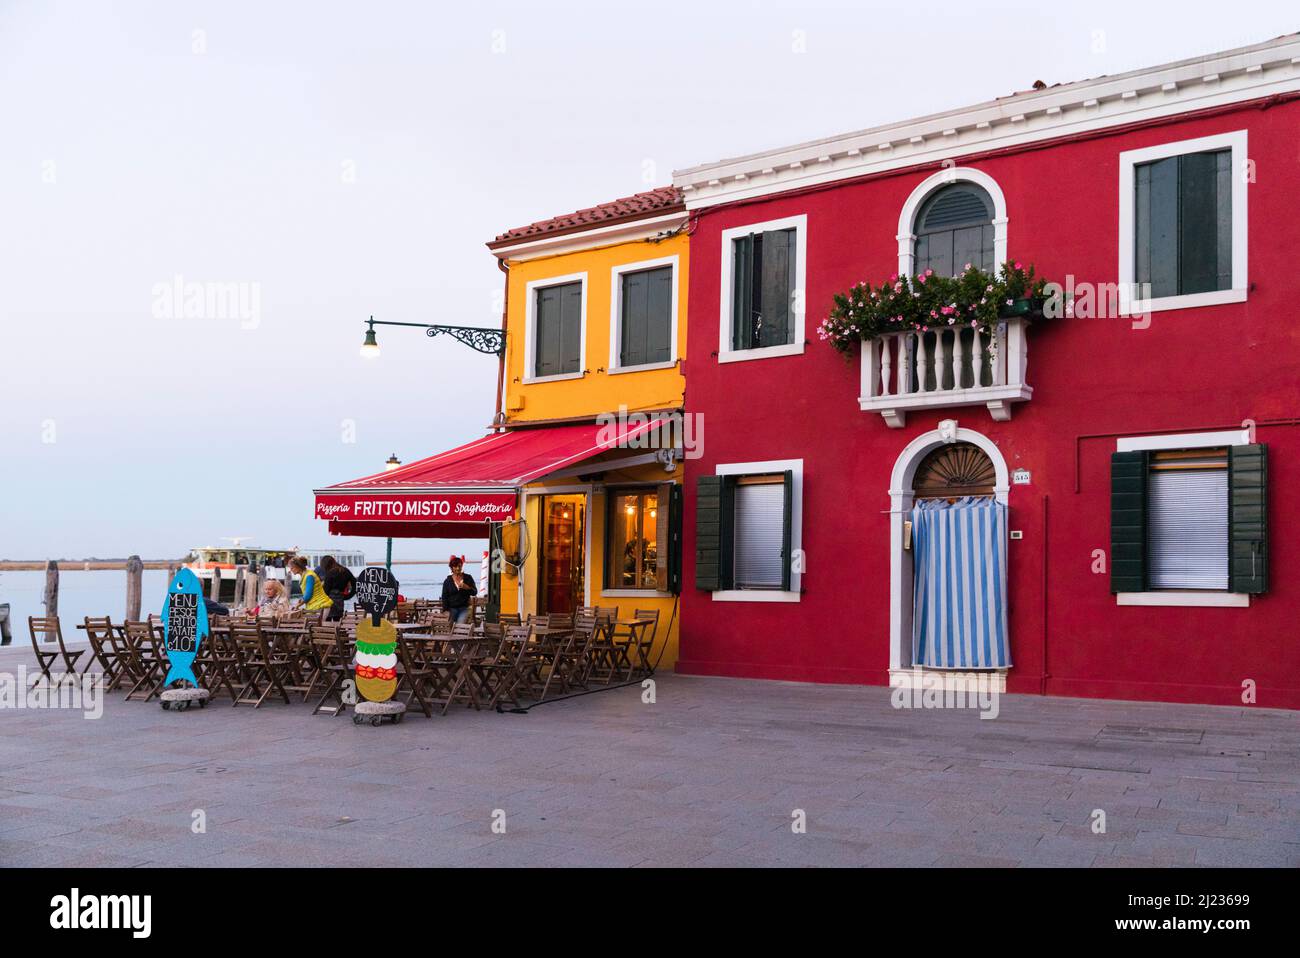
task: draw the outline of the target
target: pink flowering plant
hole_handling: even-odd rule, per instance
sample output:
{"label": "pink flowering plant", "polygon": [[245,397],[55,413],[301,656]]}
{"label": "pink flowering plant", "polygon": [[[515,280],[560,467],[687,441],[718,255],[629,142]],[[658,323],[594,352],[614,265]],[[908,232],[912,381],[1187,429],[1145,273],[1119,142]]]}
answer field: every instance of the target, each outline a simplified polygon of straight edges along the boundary
{"label": "pink flowering plant", "polygon": [[895,274],[877,287],[864,280],[844,293],[834,294],[834,307],[818,328],[819,338],[829,342],[838,351],[848,354],[856,343],[888,333],[912,330],[921,331],[954,327],[975,327],[990,335],[999,318],[1014,312],[1018,304],[1040,302],[1044,296],[1046,281],[1036,276],[1033,265],[1026,267],[1019,261],[1002,264],[995,276],[968,263],[957,277],[946,278],[928,270],[913,277]]}

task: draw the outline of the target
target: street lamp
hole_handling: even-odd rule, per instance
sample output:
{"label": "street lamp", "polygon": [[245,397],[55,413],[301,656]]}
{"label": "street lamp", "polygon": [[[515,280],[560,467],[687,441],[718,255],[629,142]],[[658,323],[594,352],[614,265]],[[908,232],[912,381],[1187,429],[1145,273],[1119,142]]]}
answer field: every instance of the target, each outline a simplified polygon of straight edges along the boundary
{"label": "street lamp", "polygon": [[[397,458],[395,452],[385,461],[385,467],[386,471],[390,472],[396,469],[401,465],[401,461]],[[387,537],[386,560],[386,568],[391,574],[392,556],[392,537]],[[369,333],[368,338],[373,337],[373,333]]]}
{"label": "street lamp", "polygon": [[363,344],[360,349],[360,355],[364,358],[371,359],[375,359],[379,357],[380,352],[373,326],[371,326],[366,332]]}
{"label": "street lamp", "polygon": [[475,350],[490,355],[502,356],[505,348],[505,337],[502,330],[489,328],[452,325],[414,323],[390,321],[375,321],[372,316],[366,321],[367,327],[360,353],[364,357],[373,359],[379,357],[379,347],[374,326],[380,325],[414,327],[424,329],[427,336],[433,337],[443,334],[449,335]]}

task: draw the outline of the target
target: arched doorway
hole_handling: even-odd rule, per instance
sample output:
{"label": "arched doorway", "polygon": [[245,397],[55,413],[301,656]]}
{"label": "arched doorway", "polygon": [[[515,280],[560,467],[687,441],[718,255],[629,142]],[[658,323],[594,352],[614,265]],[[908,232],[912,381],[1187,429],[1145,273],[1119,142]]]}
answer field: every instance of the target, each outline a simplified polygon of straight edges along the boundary
{"label": "arched doorway", "polygon": [[[1004,589],[1006,570],[1006,538],[1005,511],[1009,489],[1009,471],[1000,450],[989,438],[973,430],[958,428],[955,421],[940,422],[939,428],[917,437],[900,453],[891,475],[890,598],[890,682],[908,681],[934,665],[918,660],[915,644],[915,511],[918,504],[932,503],[934,509],[975,502],[983,511],[964,512],[962,531],[970,533],[969,542],[975,544],[974,532],[982,520],[987,537],[978,540],[998,549],[998,569],[989,564],[978,568],[966,566],[966,584],[986,582],[978,573],[983,572],[992,584]],[[967,655],[965,669],[1006,668],[982,663],[993,660]],[[981,623],[976,630],[981,649],[987,630],[992,648],[995,635]],[[1001,610],[1005,612],[1005,594],[997,591],[985,595],[1002,595]]]}

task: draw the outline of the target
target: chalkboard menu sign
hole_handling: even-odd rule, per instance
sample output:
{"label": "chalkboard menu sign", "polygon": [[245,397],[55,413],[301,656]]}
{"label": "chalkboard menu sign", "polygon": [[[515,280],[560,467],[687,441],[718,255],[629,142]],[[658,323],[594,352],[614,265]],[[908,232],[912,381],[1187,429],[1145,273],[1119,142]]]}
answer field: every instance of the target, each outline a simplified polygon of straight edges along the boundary
{"label": "chalkboard menu sign", "polygon": [[168,671],[164,679],[164,687],[170,687],[173,683],[183,680],[197,688],[198,682],[192,667],[202,641],[209,633],[209,624],[200,581],[190,569],[184,568],[179,571],[170,583],[163,608],[164,643],[167,653]]}
{"label": "chalkboard menu sign", "polygon": [[372,619],[376,623],[396,606],[399,592],[399,583],[388,569],[375,566],[365,568],[357,577],[354,599],[356,606],[370,614]]}

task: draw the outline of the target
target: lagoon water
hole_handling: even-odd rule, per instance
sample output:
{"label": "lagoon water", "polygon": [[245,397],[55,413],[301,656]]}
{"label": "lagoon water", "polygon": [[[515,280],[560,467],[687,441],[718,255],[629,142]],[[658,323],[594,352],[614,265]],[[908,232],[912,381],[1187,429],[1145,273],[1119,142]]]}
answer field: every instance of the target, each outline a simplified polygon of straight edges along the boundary
{"label": "lagoon water", "polygon": [[[76,628],[88,616],[110,616],[115,622],[124,620],[126,601],[126,573],[122,571],[91,571],[60,569],[59,613],[65,642],[84,642],[84,631]],[[45,577],[44,571],[0,571],[0,604],[9,603],[13,644],[27,646],[30,642],[27,617],[45,615],[43,600]],[[402,594],[408,598],[438,598],[448,570],[445,564],[413,566],[395,566],[393,572],[399,581]],[[144,570],[142,580],[142,616],[152,613],[160,613],[167,586],[165,570]],[[471,564],[468,570],[477,583],[479,577],[476,565]]]}

